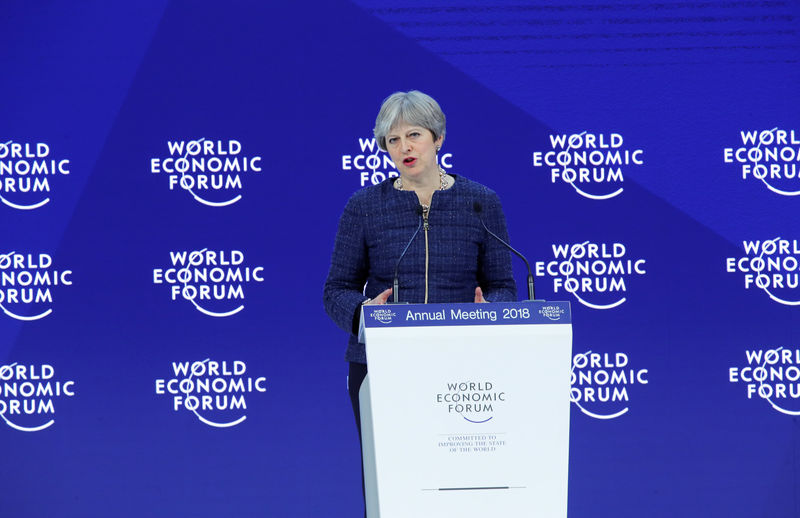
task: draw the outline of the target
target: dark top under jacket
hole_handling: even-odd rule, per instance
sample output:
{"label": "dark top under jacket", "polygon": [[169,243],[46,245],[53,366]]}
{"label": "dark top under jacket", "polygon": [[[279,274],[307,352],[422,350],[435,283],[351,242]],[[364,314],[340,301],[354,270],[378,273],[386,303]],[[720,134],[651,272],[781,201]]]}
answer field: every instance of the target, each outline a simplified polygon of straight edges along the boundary
{"label": "dark top under jacket", "polygon": [[[337,325],[351,334],[345,357],[349,362],[366,363],[364,344],[358,343],[356,335],[360,305],[368,298],[373,298],[392,286],[396,262],[420,223],[419,202],[416,192],[395,190],[392,178],[355,192],[349,200],[340,219],[329,271],[324,288],[324,305],[327,312]],[[510,253],[484,230],[473,207],[476,200],[481,206],[481,216],[488,229],[508,241],[506,222],[498,196],[487,187],[460,176],[452,175],[455,179],[454,185],[447,190],[434,192],[429,213],[428,245],[429,249],[428,284],[428,303],[473,303],[475,287],[480,286],[487,301],[497,302],[517,300],[516,288],[512,273]],[[401,262],[399,270],[400,302],[423,303],[425,295],[425,234],[420,230]]]}

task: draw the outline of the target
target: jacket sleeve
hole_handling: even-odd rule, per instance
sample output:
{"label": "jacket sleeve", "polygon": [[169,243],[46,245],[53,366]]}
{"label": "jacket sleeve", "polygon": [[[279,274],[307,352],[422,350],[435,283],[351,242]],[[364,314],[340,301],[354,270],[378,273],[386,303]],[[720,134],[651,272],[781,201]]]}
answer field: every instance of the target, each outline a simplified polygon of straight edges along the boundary
{"label": "jacket sleeve", "polygon": [[357,334],[360,305],[369,298],[362,294],[368,275],[368,262],[364,223],[364,216],[359,209],[355,194],[348,202],[339,221],[329,272],[324,285],[323,300],[326,312],[337,325],[348,333]]}
{"label": "jacket sleeve", "polygon": [[[480,251],[478,269],[478,281],[486,300],[492,302],[509,302],[518,300],[516,286],[511,265],[511,252],[494,238],[487,233]],[[484,221],[487,227],[504,240],[509,243],[506,221],[499,198],[493,191],[486,197]]]}

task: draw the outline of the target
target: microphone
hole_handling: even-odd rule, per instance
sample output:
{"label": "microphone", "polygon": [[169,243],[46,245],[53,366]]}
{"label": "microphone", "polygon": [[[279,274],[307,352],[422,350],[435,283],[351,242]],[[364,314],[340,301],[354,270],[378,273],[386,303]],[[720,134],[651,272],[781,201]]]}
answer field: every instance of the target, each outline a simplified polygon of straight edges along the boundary
{"label": "microphone", "polygon": [[419,220],[419,224],[412,236],[399,257],[396,264],[393,282],[393,303],[399,303],[399,267],[402,260],[408,249],[422,227],[423,221],[423,209],[421,205],[417,204],[414,211],[418,214]]}
{"label": "microphone", "polygon": [[528,288],[528,296],[530,301],[535,300],[534,278],[532,274],[531,266],[525,256],[515,249],[508,243],[487,228],[481,216],[482,206],[479,201],[474,201],[473,205],[473,209],[486,232],[497,240],[512,252],[522,259],[526,264],[528,272],[527,282]]}

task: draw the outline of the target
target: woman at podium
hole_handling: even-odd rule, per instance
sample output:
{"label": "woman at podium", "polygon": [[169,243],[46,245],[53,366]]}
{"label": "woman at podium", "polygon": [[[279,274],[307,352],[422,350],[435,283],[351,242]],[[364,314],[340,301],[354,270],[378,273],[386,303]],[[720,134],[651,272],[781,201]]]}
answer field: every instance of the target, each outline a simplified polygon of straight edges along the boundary
{"label": "woman at podium", "polygon": [[[498,196],[490,189],[463,176],[445,172],[439,165],[438,155],[445,138],[445,116],[435,99],[419,91],[395,92],[384,100],[375,123],[374,136],[381,150],[388,152],[399,175],[358,191],[349,199],[340,218],[329,272],[324,287],[324,303],[326,311],[336,324],[350,334],[345,358],[350,364],[348,387],[360,436],[359,388],[367,372],[367,360],[363,343],[357,341],[361,304],[386,304],[394,294],[400,302],[417,303],[453,303],[518,300],[512,275],[510,253],[501,243],[487,233],[484,226],[508,242],[505,218]],[[399,291],[394,293],[392,287],[396,275]]]}

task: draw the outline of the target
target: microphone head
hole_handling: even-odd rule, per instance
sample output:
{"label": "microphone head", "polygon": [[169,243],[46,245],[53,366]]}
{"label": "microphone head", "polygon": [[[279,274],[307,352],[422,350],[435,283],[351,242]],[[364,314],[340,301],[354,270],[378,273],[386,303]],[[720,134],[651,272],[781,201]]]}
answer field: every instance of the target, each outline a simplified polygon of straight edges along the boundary
{"label": "microphone head", "polygon": [[473,204],[473,210],[478,214],[480,214],[482,211],[482,206],[480,202],[476,201],[474,201]]}
{"label": "microphone head", "polygon": [[424,212],[422,205],[418,204],[415,209],[415,212],[420,216],[422,216]]}

